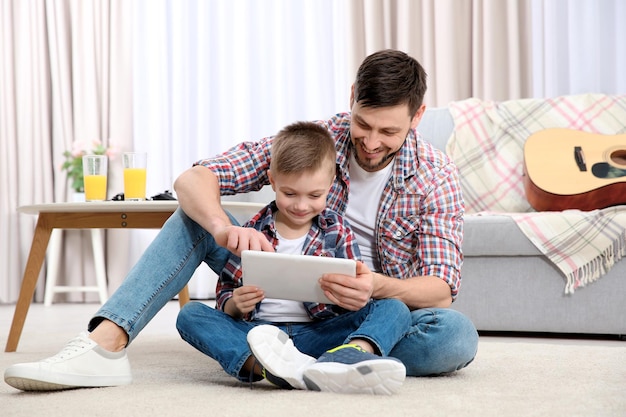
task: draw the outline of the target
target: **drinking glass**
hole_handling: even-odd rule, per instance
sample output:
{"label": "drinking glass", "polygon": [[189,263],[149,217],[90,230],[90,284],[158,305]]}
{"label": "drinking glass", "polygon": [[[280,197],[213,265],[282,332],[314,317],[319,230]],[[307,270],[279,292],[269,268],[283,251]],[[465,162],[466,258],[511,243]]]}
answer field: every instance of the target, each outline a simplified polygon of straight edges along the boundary
{"label": "drinking glass", "polygon": [[124,200],[129,201],[142,201],[146,199],[147,154],[144,152],[127,152],[122,155],[123,159],[124,195]]}

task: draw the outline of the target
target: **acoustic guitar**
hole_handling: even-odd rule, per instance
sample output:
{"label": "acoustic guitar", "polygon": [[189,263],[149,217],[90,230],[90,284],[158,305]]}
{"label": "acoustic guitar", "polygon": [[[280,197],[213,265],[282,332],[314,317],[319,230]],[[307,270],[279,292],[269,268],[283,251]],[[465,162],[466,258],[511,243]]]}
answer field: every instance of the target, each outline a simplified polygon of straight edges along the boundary
{"label": "acoustic guitar", "polygon": [[593,210],[626,203],[626,134],[614,135],[601,135],[568,129],[554,128],[536,132],[527,139],[524,146],[524,185],[527,199],[532,207],[539,211],[558,211],[568,209]]}

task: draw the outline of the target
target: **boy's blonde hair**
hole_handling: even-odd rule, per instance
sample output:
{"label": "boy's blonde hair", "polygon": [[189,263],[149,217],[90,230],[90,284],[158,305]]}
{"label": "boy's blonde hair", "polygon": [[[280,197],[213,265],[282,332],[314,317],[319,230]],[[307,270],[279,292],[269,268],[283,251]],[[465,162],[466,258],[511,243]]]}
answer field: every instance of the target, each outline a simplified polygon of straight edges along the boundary
{"label": "boy's blonde hair", "polygon": [[336,173],[336,155],[335,142],[326,128],[313,122],[297,122],[283,128],[274,138],[271,150],[270,170],[273,175],[312,172],[326,167],[329,171],[329,175],[333,178]]}

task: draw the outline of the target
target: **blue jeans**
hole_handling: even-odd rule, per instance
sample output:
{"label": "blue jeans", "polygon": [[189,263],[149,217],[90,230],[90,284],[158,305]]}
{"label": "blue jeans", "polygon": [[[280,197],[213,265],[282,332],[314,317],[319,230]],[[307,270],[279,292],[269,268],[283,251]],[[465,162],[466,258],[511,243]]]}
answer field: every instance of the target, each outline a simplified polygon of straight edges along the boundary
{"label": "blue jeans", "polygon": [[[219,274],[229,255],[229,251],[216,244],[212,236],[179,208],[174,212],[121,285],[90,321],[88,328],[91,332],[102,320],[107,319],[121,327],[128,334],[129,345],[145,326],[157,313],[160,309],[183,289],[201,262],[205,262],[212,270]],[[401,359],[407,368],[407,374],[416,376],[446,373],[463,368],[470,363],[476,354],[478,337],[475,327],[467,317],[451,309],[424,309],[411,312],[411,324],[408,331],[388,354]],[[233,224],[238,223],[231,217]]]}
{"label": "blue jeans", "polygon": [[404,336],[394,347],[388,356],[399,358],[405,365],[409,376],[427,376],[444,374],[459,370],[467,366],[474,358],[477,352],[478,342],[478,333],[472,322],[463,314],[455,310],[447,308],[430,308],[411,311],[411,325],[408,332]]}
{"label": "blue jeans", "polygon": [[219,362],[227,373],[243,381],[249,380],[249,374],[241,372],[242,366],[251,355],[246,339],[248,331],[255,326],[262,324],[273,324],[289,334],[298,350],[316,358],[326,351],[355,339],[364,339],[370,342],[381,355],[386,356],[407,331],[410,324],[410,312],[404,303],[395,299],[373,300],[358,311],[345,313],[329,319],[302,323],[269,323],[260,319],[251,322],[233,319],[225,313],[198,302],[186,304],[180,312],[177,321],[177,328],[182,338],[197,349]]}
{"label": "blue jeans", "polygon": [[[130,344],[151,319],[174,297],[184,288],[201,262],[205,262],[215,273],[220,274],[230,254],[228,250],[218,245],[210,234],[178,208],[164,224],[162,228],[120,286],[89,322],[88,330],[92,331],[103,319],[108,319],[124,329],[128,336]],[[232,224],[239,223],[230,215]]]}

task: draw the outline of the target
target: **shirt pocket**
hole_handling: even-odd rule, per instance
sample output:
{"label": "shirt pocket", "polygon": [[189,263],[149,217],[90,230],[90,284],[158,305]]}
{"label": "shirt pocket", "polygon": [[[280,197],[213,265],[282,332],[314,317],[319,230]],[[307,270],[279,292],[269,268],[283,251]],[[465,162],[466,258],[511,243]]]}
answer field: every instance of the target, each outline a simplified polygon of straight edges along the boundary
{"label": "shirt pocket", "polygon": [[[320,256],[327,257],[336,257],[336,242],[332,241],[326,242],[316,239],[311,242],[303,253],[306,255]],[[328,243],[331,242],[332,244]]]}
{"label": "shirt pocket", "polygon": [[404,265],[414,263],[417,259],[417,255],[419,227],[419,217],[415,216],[404,218],[386,219],[383,225],[382,242],[383,254],[386,264],[391,265],[400,264]]}

